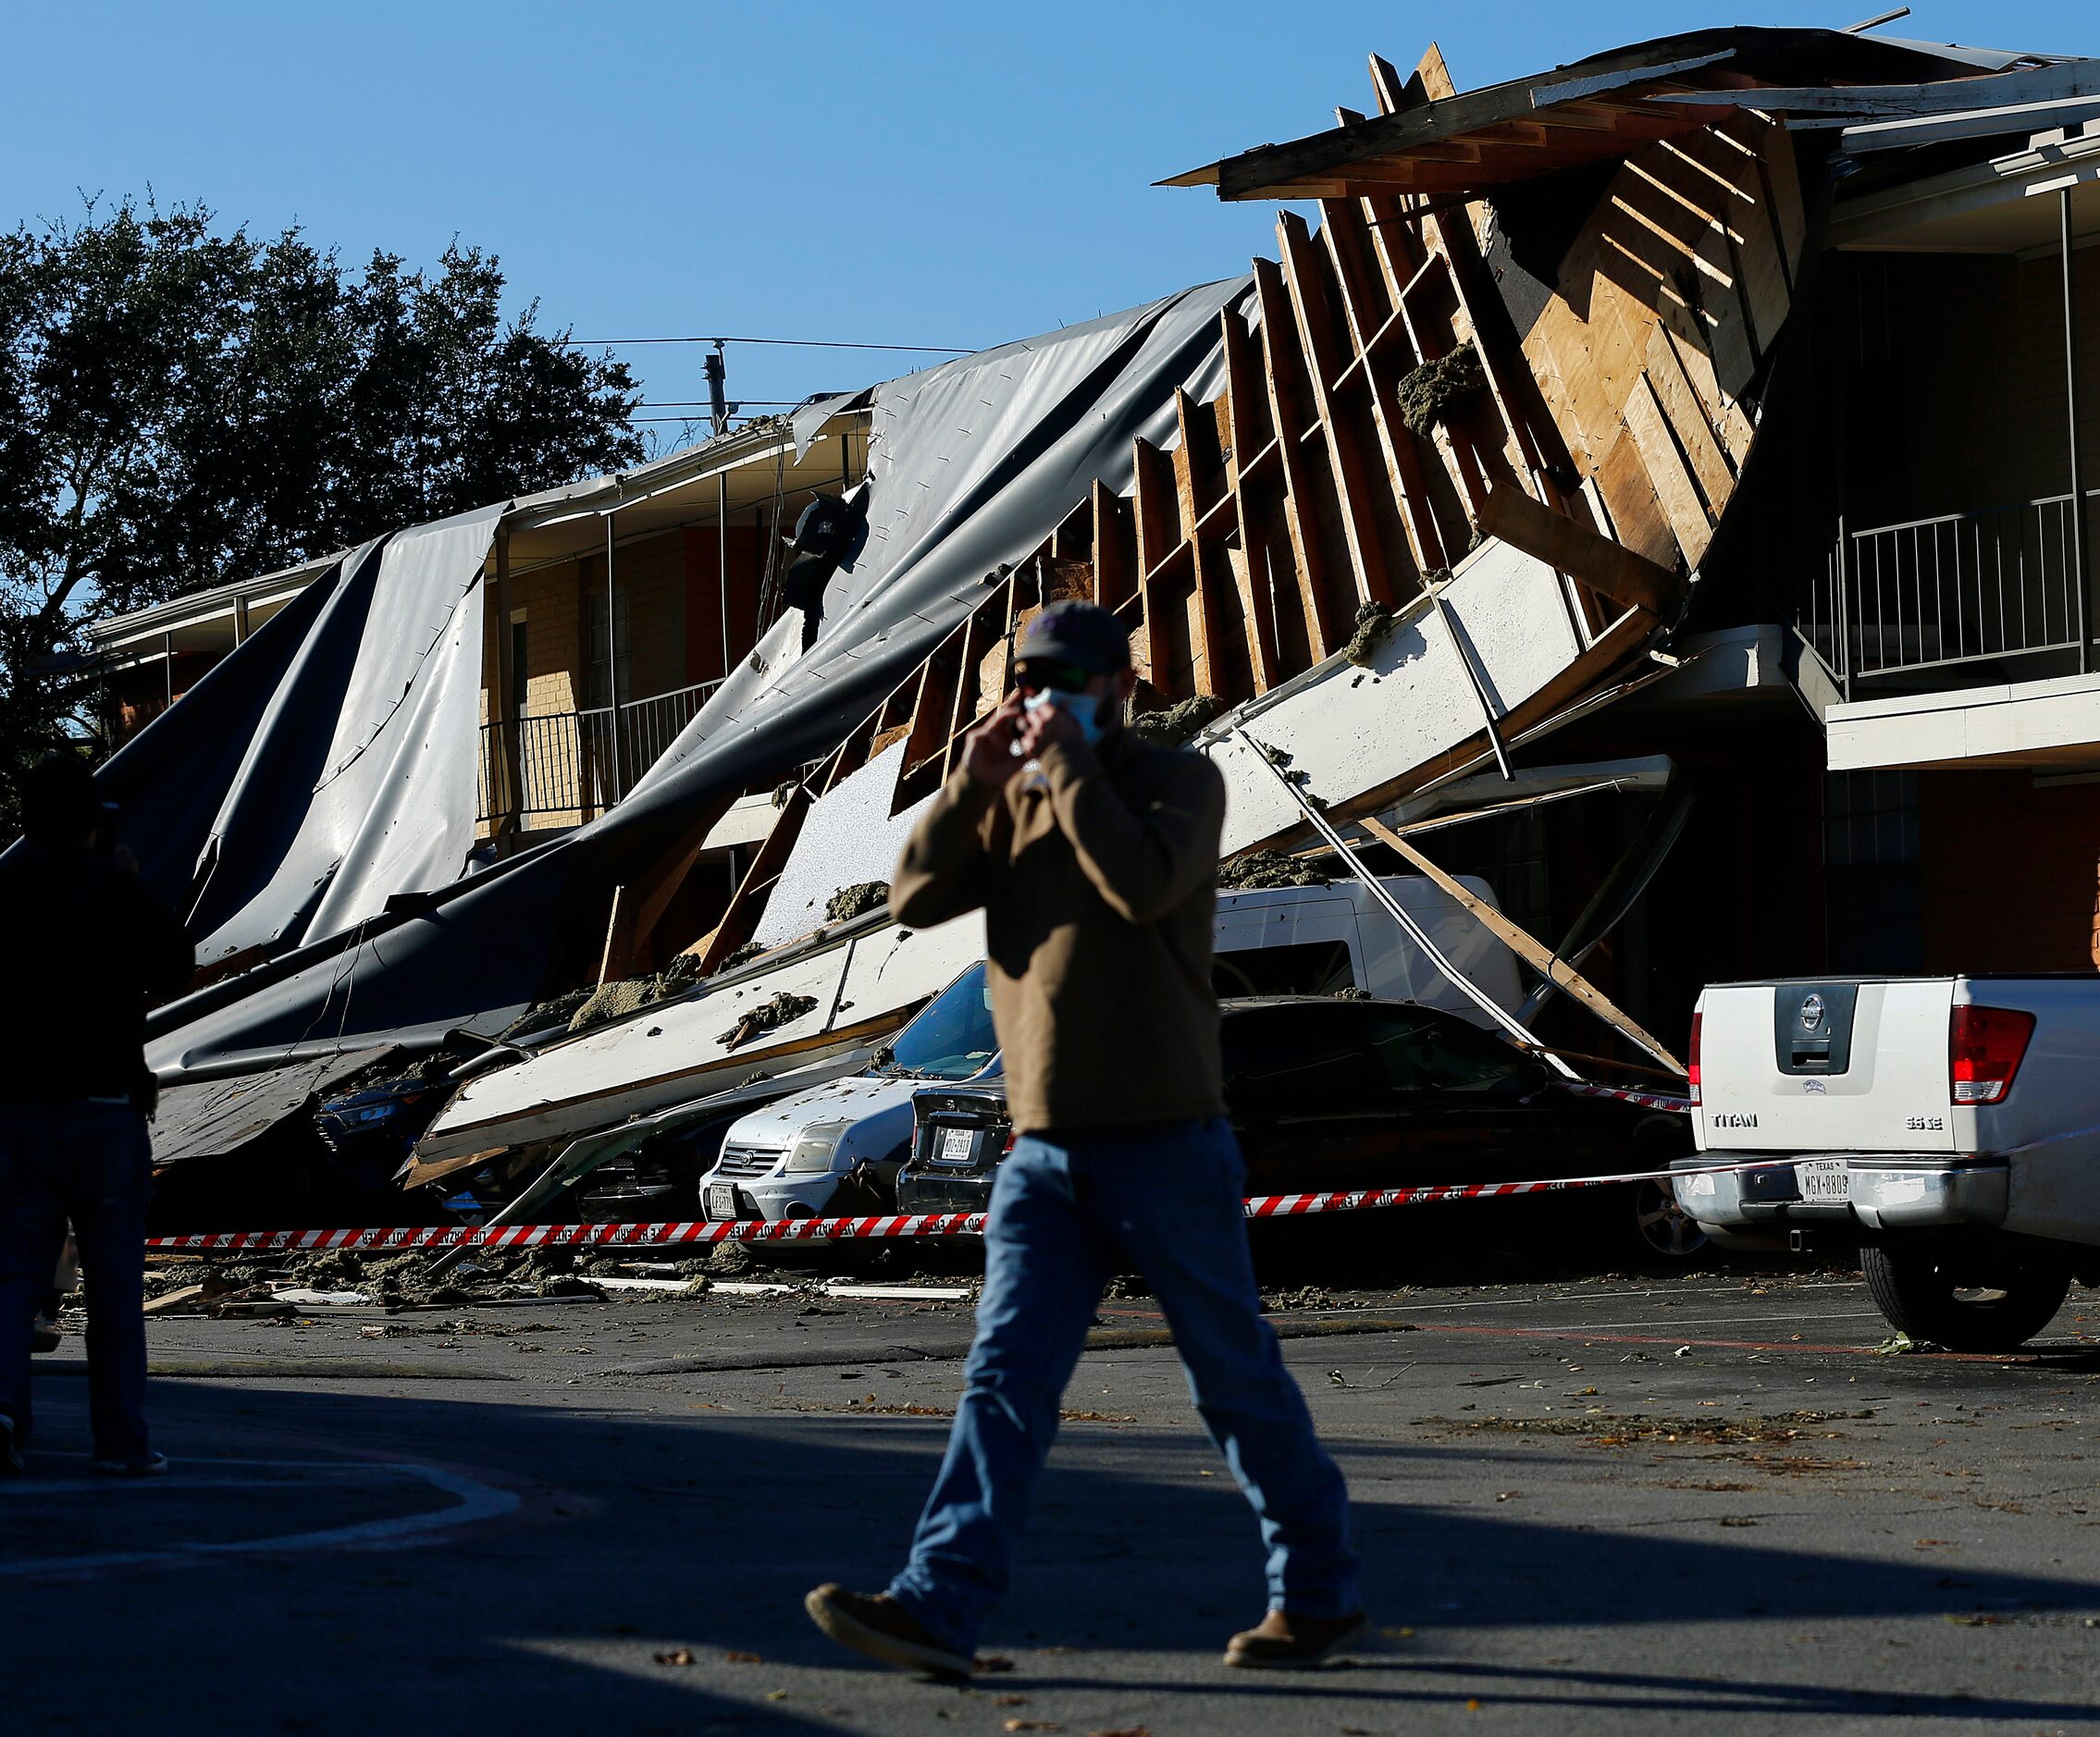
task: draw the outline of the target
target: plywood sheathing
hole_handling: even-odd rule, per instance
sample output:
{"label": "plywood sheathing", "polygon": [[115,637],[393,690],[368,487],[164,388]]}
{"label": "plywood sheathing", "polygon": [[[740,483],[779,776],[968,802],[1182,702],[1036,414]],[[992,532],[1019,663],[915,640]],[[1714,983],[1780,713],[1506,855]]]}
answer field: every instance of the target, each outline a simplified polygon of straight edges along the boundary
{"label": "plywood sheathing", "polygon": [[1649,559],[1697,566],[1730,497],[1753,429],[1744,399],[1785,321],[1798,268],[1802,225],[1797,173],[1785,129],[1760,114],[1743,110],[1716,125],[1650,144],[1631,156],[1611,181],[1599,213],[1563,261],[1556,290],[1523,339],[1523,352],[1580,477],[1594,480],[1618,539]]}

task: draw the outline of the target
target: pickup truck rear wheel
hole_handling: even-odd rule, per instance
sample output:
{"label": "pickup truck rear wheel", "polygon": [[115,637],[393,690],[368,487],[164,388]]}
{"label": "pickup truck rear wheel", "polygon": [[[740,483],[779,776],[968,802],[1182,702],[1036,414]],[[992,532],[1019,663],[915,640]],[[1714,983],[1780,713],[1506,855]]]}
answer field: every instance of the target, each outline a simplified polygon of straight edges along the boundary
{"label": "pickup truck rear wheel", "polygon": [[1862,1268],[1870,1292],[1891,1325],[1914,1340],[1931,1341],[1951,1351],[1987,1352],[2013,1351],[2048,1324],[2063,1303],[2071,1279],[2069,1260],[2044,1248],[2022,1248],[1998,1243],[1953,1243],[1921,1238],[1912,1242],[1869,1243],[1861,1249]]}

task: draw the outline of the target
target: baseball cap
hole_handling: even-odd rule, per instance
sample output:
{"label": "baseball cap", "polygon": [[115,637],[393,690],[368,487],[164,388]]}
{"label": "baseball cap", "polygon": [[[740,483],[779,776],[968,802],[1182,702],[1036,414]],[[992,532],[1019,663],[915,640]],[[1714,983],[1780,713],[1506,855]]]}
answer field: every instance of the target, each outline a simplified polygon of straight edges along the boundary
{"label": "baseball cap", "polygon": [[1069,599],[1052,604],[1031,621],[1019,639],[1016,661],[1054,660],[1077,666],[1093,674],[1116,673],[1130,666],[1129,634],[1110,610],[1082,600]]}

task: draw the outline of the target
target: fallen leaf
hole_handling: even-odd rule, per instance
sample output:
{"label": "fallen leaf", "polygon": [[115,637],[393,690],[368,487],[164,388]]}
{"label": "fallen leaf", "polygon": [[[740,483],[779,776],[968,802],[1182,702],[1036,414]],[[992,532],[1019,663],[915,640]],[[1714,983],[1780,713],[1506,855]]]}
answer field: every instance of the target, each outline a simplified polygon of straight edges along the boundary
{"label": "fallen leaf", "polygon": [[1151,1737],[1150,1728],[1143,1725],[1124,1728],[1109,1728],[1090,1731],[1087,1737]]}
{"label": "fallen leaf", "polygon": [[784,1687],[768,1692],[766,1698],[772,1701],[777,1701],[784,1700],[788,1697],[788,1691]]}
{"label": "fallen leaf", "polygon": [[1464,1704],[1466,1710],[1471,1711],[1478,1711],[1481,1706],[1481,1702],[1476,1698],[1469,1697]]}
{"label": "fallen leaf", "polygon": [[1014,1661],[1009,1657],[999,1656],[979,1656],[972,1659],[972,1671],[982,1673],[1011,1672],[1015,1668]]}
{"label": "fallen leaf", "polygon": [[697,1662],[695,1656],[688,1648],[679,1648],[673,1651],[654,1653],[652,1657],[655,1663],[664,1666],[691,1666]]}
{"label": "fallen leaf", "polygon": [[1389,1626],[1380,1628],[1379,1632],[1382,1636],[1390,1639],[1405,1639],[1414,1637],[1415,1632],[1413,1627],[1404,1626],[1397,1627]]}
{"label": "fallen leaf", "polygon": [[1514,1490],[1497,1492],[1495,1498],[1498,1502],[1503,1502],[1519,1497],[1522,1492]]}
{"label": "fallen leaf", "polygon": [[1954,1541],[1928,1537],[1915,1540],[1914,1547],[1921,1548],[1942,1546],[1950,1546]]}
{"label": "fallen leaf", "polygon": [[995,1697],[994,1705],[1000,1706],[1016,1706],[1028,1705],[1028,1698],[1023,1694],[1007,1694]]}
{"label": "fallen leaf", "polygon": [[760,1655],[747,1651],[731,1650],[725,1653],[726,1662],[755,1664],[764,1662]]}
{"label": "fallen leaf", "polygon": [[1062,1725],[1052,1722],[1013,1718],[1004,1721],[1003,1729],[1008,1732],[1026,1731],[1043,1731],[1056,1732],[1063,1731]]}

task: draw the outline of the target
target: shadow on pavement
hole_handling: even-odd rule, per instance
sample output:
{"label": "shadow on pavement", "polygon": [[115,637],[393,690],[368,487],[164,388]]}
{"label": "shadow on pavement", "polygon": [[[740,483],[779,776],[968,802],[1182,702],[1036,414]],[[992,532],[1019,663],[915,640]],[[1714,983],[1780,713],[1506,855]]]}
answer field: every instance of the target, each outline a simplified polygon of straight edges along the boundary
{"label": "shadow on pavement", "polygon": [[[0,1698],[19,1731],[68,1714],[89,1729],[220,1730],[235,1695],[244,1730],[577,1730],[616,1720],[624,1733],[698,1730],[741,1716],[735,1729],[822,1729],[799,1714],[837,1689],[840,1657],[805,1623],[798,1599],[818,1580],[880,1587],[900,1558],[945,1437],[945,1420],[723,1411],[664,1393],[642,1414],[623,1391],[590,1388],[564,1406],[515,1388],[455,1397],[156,1383],[152,1400],[164,1446],[201,1474],[218,1458],[433,1461],[525,1491],[524,1515],[413,1549],[253,1556],[187,1567],[0,1582]],[[1197,1434],[1071,1426],[1041,1485],[1012,1599],[985,1639],[1020,1667],[995,1686],[1058,1682],[1155,1693],[1353,1698],[1439,1706],[1473,1694],[1545,1706],[1675,1709],[1813,1720],[1869,1713],[2082,1720],[2088,1706],[2016,1697],[1822,1688],[1783,1682],[1425,1660],[1439,1632],[1941,1616],[1988,1608],[2100,1609],[2100,1583],[2057,1575],[1967,1571],[1715,1540],[1649,1528],[1615,1532],[1559,1520],[1417,1509],[1391,1497],[1394,1479],[1439,1452],[1336,1440],[1359,1469],[1357,1520],[1375,1618],[1424,1629],[1408,1655],[1288,1682],[1189,1672],[1261,1609],[1260,1550],[1248,1512]],[[85,1447],[79,1383],[44,1383],[46,1475],[76,1476],[63,1450]],[[1100,1648],[1107,1678],[1031,1648]],[[1128,1675],[1130,1654],[1185,1656],[1155,1675]],[[652,1664],[653,1653],[691,1647],[705,1670]],[[240,1526],[198,1493],[191,1524]]]}

